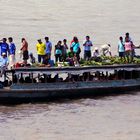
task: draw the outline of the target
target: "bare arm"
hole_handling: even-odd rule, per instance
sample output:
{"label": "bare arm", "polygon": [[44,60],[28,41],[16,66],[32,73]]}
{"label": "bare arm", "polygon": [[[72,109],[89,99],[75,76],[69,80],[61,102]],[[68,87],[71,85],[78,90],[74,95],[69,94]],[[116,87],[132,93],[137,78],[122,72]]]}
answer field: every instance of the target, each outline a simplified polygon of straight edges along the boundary
{"label": "bare arm", "polygon": [[22,46],[20,50],[24,50],[23,49],[25,45],[25,41],[23,41],[22,44]]}
{"label": "bare arm", "polygon": [[68,49],[68,45],[66,43],[66,49]]}
{"label": "bare arm", "polygon": [[50,43],[50,53],[52,50],[52,43]]}
{"label": "bare arm", "polygon": [[54,56],[56,51],[56,46],[54,50]]}
{"label": "bare arm", "polygon": [[86,44],[86,40],[83,44],[84,47]]}

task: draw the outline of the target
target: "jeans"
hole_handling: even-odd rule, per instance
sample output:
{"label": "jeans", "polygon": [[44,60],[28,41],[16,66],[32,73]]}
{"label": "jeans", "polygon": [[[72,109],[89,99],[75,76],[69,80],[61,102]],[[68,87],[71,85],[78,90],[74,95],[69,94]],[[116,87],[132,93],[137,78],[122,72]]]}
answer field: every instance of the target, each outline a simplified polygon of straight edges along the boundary
{"label": "jeans", "polygon": [[91,57],[91,51],[84,51],[84,58],[85,60],[89,60]]}
{"label": "jeans", "polygon": [[38,63],[42,63],[44,59],[44,55],[38,55]]}
{"label": "jeans", "polygon": [[62,62],[62,58],[61,54],[55,54],[55,62],[58,62],[59,59],[59,62]]}

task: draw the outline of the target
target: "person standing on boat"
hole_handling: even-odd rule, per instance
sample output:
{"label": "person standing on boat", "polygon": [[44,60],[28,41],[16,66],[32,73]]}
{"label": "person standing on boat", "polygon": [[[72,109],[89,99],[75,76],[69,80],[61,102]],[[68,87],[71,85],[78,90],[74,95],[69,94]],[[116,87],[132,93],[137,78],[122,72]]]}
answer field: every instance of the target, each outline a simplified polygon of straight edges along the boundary
{"label": "person standing on boat", "polygon": [[62,62],[62,49],[63,51],[62,41],[58,41],[57,45],[55,45],[54,53],[55,57],[55,61],[57,64],[58,60],[60,62]]}
{"label": "person standing on boat", "polygon": [[65,38],[63,41],[63,48],[62,53],[63,61],[66,61],[67,53],[68,48],[67,41]]}
{"label": "person standing on boat", "polygon": [[8,59],[6,55],[6,53],[2,53],[2,56],[0,56],[0,77],[3,77],[1,76],[5,73],[4,72],[7,68],[9,63]]}
{"label": "person standing on boat", "polygon": [[70,43],[70,47],[72,47],[72,44],[77,37],[75,35]]}
{"label": "person standing on boat", "polygon": [[15,59],[16,47],[14,43],[13,42],[13,38],[11,37],[8,38],[9,44],[9,61],[10,67],[13,67],[15,63]]}
{"label": "person standing on boat", "polygon": [[125,49],[123,39],[122,35],[119,39],[118,48],[119,58],[120,56],[121,60],[124,58],[125,58]]}
{"label": "person standing on boat", "polygon": [[133,58],[132,53],[132,43],[127,36],[125,39],[124,48],[125,46],[125,53],[127,60],[128,63],[132,62],[132,56]]}
{"label": "person standing on boat", "polygon": [[91,48],[93,45],[91,41],[90,42],[90,37],[88,36],[86,36],[86,41],[83,42],[84,50],[84,58],[85,60],[89,60],[91,57]]}
{"label": "person standing on boat", "polygon": [[132,57],[131,55],[132,62],[135,55],[135,47],[136,47],[133,42],[133,41],[128,32],[125,34],[125,39],[126,41],[126,37],[131,43],[132,51],[131,53]]}
{"label": "person standing on boat", "polygon": [[74,55],[75,53],[78,61],[79,63],[81,50],[79,41],[77,37],[74,37],[73,41],[71,45],[71,46],[73,49]]}
{"label": "person standing on boat", "polygon": [[23,61],[24,65],[27,65],[27,60],[29,59],[28,48],[28,43],[25,38],[22,38],[21,43],[22,41],[22,46],[20,50],[22,51],[23,57]]}
{"label": "person standing on boat", "polygon": [[50,58],[51,60],[51,54],[52,48],[52,44],[49,40],[49,37],[45,37],[46,45],[46,54],[49,60]]}
{"label": "person standing on boat", "polygon": [[125,40],[127,38],[129,41],[133,43],[133,41],[128,32],[125,34]]}
{"label": "person standing on boat", "polygon": [[7,57],[7,53],[9,52],[9,46],[6,41],[8,40],[6,38],[2,38],[4,39],[0,40],[0,54],[2,57],[3,52],[4,54],[5,52]]}
{"label": "person standing on boat", "polygon": [[44,59],[45,54],[46,52],[45,53],[46,49],[46,45],[40,40],[42,39],[38,39],[38,42],[36,46],[37,50],[38,58],[38,63],[42,63]]}

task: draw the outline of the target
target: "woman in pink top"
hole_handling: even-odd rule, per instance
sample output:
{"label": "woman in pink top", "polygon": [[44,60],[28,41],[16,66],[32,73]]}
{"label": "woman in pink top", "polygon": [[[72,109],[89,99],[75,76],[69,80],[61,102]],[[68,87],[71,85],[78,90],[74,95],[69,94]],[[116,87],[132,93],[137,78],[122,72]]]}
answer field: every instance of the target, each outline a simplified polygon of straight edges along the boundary
{"label": "woman in pink top", "polygon": [[125,53],[127,60],[128,64],[130,62],[132,62],[132,43],[133,42],[129,41],[129,38],[125,38],[125,42],[124,45],[125,49]]}

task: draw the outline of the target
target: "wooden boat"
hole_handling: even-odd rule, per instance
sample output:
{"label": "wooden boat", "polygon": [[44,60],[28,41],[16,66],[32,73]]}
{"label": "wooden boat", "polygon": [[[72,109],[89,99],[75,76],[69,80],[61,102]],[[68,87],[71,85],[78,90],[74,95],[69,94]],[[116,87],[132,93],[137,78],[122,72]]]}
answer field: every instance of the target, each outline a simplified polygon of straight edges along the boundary
{"label": "wooden boat", "polygon": [[[54,68],[56,67],[48,68],[29,68],[23,67],[5,71],[4,78],[5,83],[7,83],[6,87],[0,88],[0,104],[7,103],[15,103],[32,102],[36,102],[47,101],[56,99],[60,98],[70,98],[81,97],[96,96],[121,93],[125,93],[131,91],[140,90],[140,64],[130,64],[128,65],[120,65],[102,66],[78,67],[74,67]],[[64,80],[58,76],[64,74],[65,74],[65,80]],[[51,77],[54,75],[54,78]]]}

